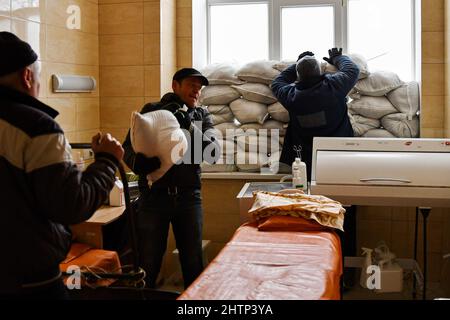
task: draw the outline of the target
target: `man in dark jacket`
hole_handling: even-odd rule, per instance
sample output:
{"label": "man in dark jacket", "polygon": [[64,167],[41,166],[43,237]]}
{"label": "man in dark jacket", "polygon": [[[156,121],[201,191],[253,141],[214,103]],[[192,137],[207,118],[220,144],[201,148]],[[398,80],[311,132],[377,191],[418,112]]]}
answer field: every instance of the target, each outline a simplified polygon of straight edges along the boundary
{"label": "man in dark jacket", "polygon": [[106,200],[114,184],[117,166],[124,152],[119,142],[107,134],[93,136],[92,149],[95,154],[95,161],[84,172],[80,172],[72,159],[70,146],[65,138],[63,131],[54,119],[58,112],[36,99],[39,93],[39,64],[37,55],[28,44],[9,32],[0,32],[0,175],[2,184],[0,195],[1,210],[0,239],[0,251],[2,256],[0,266],[0,298],[59,299],[67,297],[66,289],[62,281],[59,265],[66,257],[71,244],[71,236],[66,225],[79,223],[88,219]]}
{"label": "man in dark jacket", "polygon": [[[141,264],[147,273],[146,282],[148,287],[155,287],[164,254],[166,250],[169,224],[172,224],[179,255],[185,288],[192,283],[203,270],[202,243],[202,213],[200,169],[200,163],[204,160],[210,163],[216,161],[219,154],[220,146],[213,133],[213,124],[209,113],[203,108],[197,107],[199,97],[202,86],[208,85],[208,80],[197,70],[190,68],[184,68],[174,74],[172,84],[173,93],[168,93],[163,96],[160,102],[146,104],[141,111],[142,114],[157,110],[168,110],[174,114],[180,125],[187,135],[187,139],[190,144],[188,151],[181,164],[174,165],[167,173],[149,187],[146,177],[147,174],[159,168],[160,162],[158,158],[148,158],[132,149],[129,132],[123,145],[125,152],[124,158],[129,167],[139,176],[139,186],[141,194],[139,201],[137,221]],[[203,151],[207,148],[213,151],[210,157],[203,158]]]}
{"label": "man in dark jacket", "polygon": [[297,63],[292,65],[282,72],[272,83],[271,87],[274,94],[280,102],[289,112],[290,120],[285,137],[280,161],[290,166],[297,156],[297,150],[301,149],[301,158],[307,164],[308,180],[311,180],[311,167],[313,138],[321,136],[328,137],[353,137],[352,127],[347,113],[346,96],[356,83],[359,73],[358,67],[346,56],[342,55],[342,49],[333,48],[329,50],[330,57],[324,59],[337,67],[338,72],[331,74],[321,74],[320,65],[312,52],[305,52],[300,55]]}
{"label": "man in dark jacket", "polygon": [[[308,181],[311,180],[313,138],[322,136],[327,137],[353,137],[353,130],[348,116],[347,105],[347,95],[357,82],[359,74],[359,69],[349,57],[342,55],[342,49],[332,48],[329,52],[329,57],[323,59],[336,67],[338,71],[332,74],[321,74],[320,65],[312,52],[307,51],[300,54],[297,63],[290,66],[274,80],[271,87],[274,94],[289,113],[290,119],[285,138],[280,161],[290,166],[301,149],[301,157],[307,166]],[[344,224],[345,234],[339,233],[343,246],[343,256],[352,256],[356,255],[356,216],[354,207],[349,207],[347,211]],[[351,286],[355,280],[352,271],[347,269],[344,275],[344,286]]]}

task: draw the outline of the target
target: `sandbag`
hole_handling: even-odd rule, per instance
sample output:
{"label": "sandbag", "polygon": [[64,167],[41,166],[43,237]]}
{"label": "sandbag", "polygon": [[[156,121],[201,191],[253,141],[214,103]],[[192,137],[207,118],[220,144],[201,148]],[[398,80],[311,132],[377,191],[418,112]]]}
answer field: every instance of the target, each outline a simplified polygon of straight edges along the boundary
{"label": "sandbag", "polygon": [[391,114],[386,116],[381,119],[381,123],[384,128],[397,137],[411,138],[418,137],[419,131],[419,121],[417,116],[415,116],[411,119],[407,114],[399,113]]}
{"label": "sandbag", "polygon": [[230,135],[232,139],[235,135],[235,130],[236,130],[240,127],[234,122],[225,122],[215,125],[214,124],[214,128],[220,132],[220,134],[221,138],[229,140],[230,138],[228,137],[227,136],[227,129],[228,131],[228,135]]}
{"label": "sandbag", "polygon": [[269,115],[268,113],[267,106],[264,104],[258,103],[253,101],[249,101],[241,98],[234,101],[230,103],[230,107],[237,120],[242,124],[256,122],[263,124]]}
{"label": "sandbag", "polygon": [[397,74],[389,71],[377,71],[372,73],[365,78],[358,81],[355,86],[356,91],[362,95],[373,96],[382,96],[404,84],[404,82],[399,78]]}
{"label": "sandbag", "polygon": [[208,112],[210,113],[213,124],[214,125],[215,125],[226,122],[233,122],[234,120],[234,116],[231,110],[228,105],[209,105],[207,108]]}
{"label": "sandbag", "polygon": [[134,111],[131,117],[130,136],[133,149],[136,153],[141,153],[148,157],[158,157],[161,162],[161,167],[146,176],[150,184],[156,181],[160,178],[176,163],[182,159],[188,148],[188,143],[185,135],[181,129],[177,120],[173,114],[166,110],[158,110],[142,114]]}
{"label": "sandbag", "polygon": [[371,129],[379,128],[380,126],[380,120],[376,119],[373,119],[361,116],[362,115],[354,114],[356,115],[351,115],[349,116],[351,124],[353,128],[354,134],[356,136],[361,136]]}
{"label": "sandbag", "polygon": [[234,89],[227,85],[210,85],[212,86],[207,86],[202,89],[199,101],[201,105],[209,106],[210,105],[219,105],[228,104],[232,101],[240,97],[240,93]]}
{"label": "sandbag", "polygon": [[205,67],[201,72],[208,80],[210,85],[222,85],[241,84],[245,82],[241,80],[235,75],[238,69],[238,65],[233,63],[215,63]]}
{"label": "sandbag", "polygon": [[391,133],[388,131],[384,129],[379,128],[377,129],[373,129],[369,130],[361,136],[371,138],[395,138],[395,136]]}
{"label": "sandbag", "polygon": [[244,99],[265,104],[271,104],[276,102],[277,100],[273,94],[271,90],[267,85],[260,83],[246,83],[241,85],[233,85],[231,86],[239,92]]}
{"label": "sandbag", "polygon": [[407,83],[392,91],[387,94],[387,98],[400,113],[404,113],[412,117],[416,114],[419,109],[419,84],[414,81]]}
{"label": "sandbag", "polygon": [[272,67],[277,61],[259,60],[258,61],[250,62],[244,65],[238,70],[236,74],[238,78],[245,81],[250,82],[262,83],[268,85],[274,80],[276,76],[278,76],[280,72]]}
{"label": "sandbag", "polygon": [[247,152],[251,152],[264,153],[264,154],[277,152],[277,153],[281,151],[279,137],[275,136],[267,136],[256,134],[251,131],[247,131],[246,134],[236,137],[236,143],[239,150]]}
{"label": "sandbag", "polygon": [[275,120],[287,123],[288,121],[289,123],[289,112],[283,106],[279,101],[268,106],[268,111],[271,117]]}
{"label": "sandbag", "polygon": [[386,97],[361,96],[361,98],[352,100],[348,104],[348,108],[351,114],[358,114],[368,118],[379,119],[389,114],[398,112],[396,108],[392,105]]}

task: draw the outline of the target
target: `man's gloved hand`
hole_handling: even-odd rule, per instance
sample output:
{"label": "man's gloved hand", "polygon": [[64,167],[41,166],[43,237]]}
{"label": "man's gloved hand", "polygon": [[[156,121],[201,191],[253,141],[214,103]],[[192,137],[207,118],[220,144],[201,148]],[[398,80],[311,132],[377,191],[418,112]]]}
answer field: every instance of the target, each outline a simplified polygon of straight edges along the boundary
{"label": "man's gloved hand", "polygon": [[304,57],[307,56],[314,56],[314,53],[310,51],[306,51],[302,53],[298,56],[297,62],[298,61]]}
{"label": "man's gloved hand", "polygon": [[172,102],[165,105],[160,109],[162,110],[166,110],[171,112],[174,113],[181,108],[181,105],[177,103],[173,102]]}
{"label": "man's gloved hand", "polygon": [[136,173],[140,175],[146,175],[160,168],[161,164],[160,158],[156,157],[148,157],[141,153],[137,153],[135,157],[134,163],[133,170]]}
{"label": "man's gloved hand", "polygon": [[334,62],[335,58],[342,55],[342,48],[333,48],[328,50],[329,56],[329,58],[325,57],[323,57],[323,61],[324,60],[330,64],[334,65],[335,64]]}
{"label": "man's gloved hand", "polygon": [[183,129],[190,130],[192,125],[191,120],[189,114],[185,111],[181,110],[177,110],[174,114],[180,125],[180,128]]}

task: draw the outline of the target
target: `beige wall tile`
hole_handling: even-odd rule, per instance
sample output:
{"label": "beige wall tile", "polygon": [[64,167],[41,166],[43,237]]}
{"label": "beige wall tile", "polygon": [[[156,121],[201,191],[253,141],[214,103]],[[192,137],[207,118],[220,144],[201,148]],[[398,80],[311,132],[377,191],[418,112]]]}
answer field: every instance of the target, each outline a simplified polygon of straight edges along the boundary
{"label": "beige wall tile", "polygon": [[96,34],[98,34],[98,5],[93,2],[86,0],[46,0],[47,5],[46,14],[46,23],[57,27],[66,28],[67,19],[71,16],[66,12],[67,8],[71,5],[76,5],[80,7],[81,17],[81,28],[79,31]]}
{"label": "beige wall tile", "polygon": [[95,65],[98,64],[99,58],[98,39],[98,35],[85,33],[75,30],[69,30],[49,25],[47,27],[47,58],[49,61],[62,63]]}
{"label": "beige wall tile", "polygon": [[421,128],[420,138],[444,138],[444,129],[442,128]]}
{"label": "beige wall tile", "polygon": [[103,35],[106,34],[130,34],[143,33],[144,19],[143,11],[144,7],[142,2],[137,3],[129,3],[107,4],[99,4],[99,34]]}
{"label": "beige wall tile", "polygon": [[161,67],[159,66],[146,66],[144,67],[145,79],[145,91],[144,95],[149,97],[152,96],[160,96],[162,92],[161,91],[161,77],[160,79]]}
{"label": "beige wall tile", "polygon": [[17,18],[23,19],[40,23],[44,23],[45,21],[46,14],[45,10],[45,6],[46,0],[37,0],[32,2],[28,2],[13,0],[11,0],[11,16]]}
{"label": "beige wall tile", "polygon": [[147,65],[159,65],[161,62],[160,47],[161,49],[160,38],[160,34],[158,33],[147,33],[145,34],[144,35],[144,64]]}
{"label": "beige wall tile", "polygon": [[444,94],[444,64],[422,64],[422,96],[428,95],[432,95],[443,96]]}
{"label": "beige wall tile", "polygon": [[445,63],[444,52],[444,32],[422,32],[422,63]]}
{"label": "beige wall tile", "polygon": [[144,34],[127,34],[125,35],[104,35],[100,36],[100,65],[120,66],[121,65],[143,65],[144,43]]}
{"label": "beige wall tile", "polygon": [[178,10],[178,8],[183,8],[187,7],[192,8],[192,0],[176,0],[176,5]]}
{"label": "beige wall tile", "polygon": [[177,37],[192,37],[192,9],[189,7],[181,7],[177,8],[177,18],[176,25]]}
{"label": "beige wall tile", "polygon": [[74,138],[71,140],[68,141],[72,142],[85,143],[89,143],[92,141],[92,137],[96,135],[99,131],[99,129],[95,129],[97,130],[85,130],[77,131]]}
{"label": "beige wall tile", "polygon": [[444,31],[444,0],[425,0],[421,2],[422,6],[421,8],[422,12],[422,31]]}
{"label": "beige wall tile", "polygon": [[100,69],[101,95],[107,97],[118,97],[122,96],[135,97],[143,96],[144,92],[144,74],[141,67],[135,66],[125,66],[121,67],[107,66],[102,66]]}
{"label": "beige wall tile", "polygon": [[48,104],[50,106],[59,112],[59,115],[55,119],[65,132],[70,132],[76,131],[76,103],[75,99],[71,98],[49,98],[45,100]]}
{"label": "beige wall tile", "polygon": [[177,38],[177,65],[179,68],[184,67],[192,67],[192,38]]}
{"label": "beige wall tile", "polygon": [[444,113],[444,96],[422,96],[422,110],[426,110],[428,112],[422,112],[421,117],[421,126],[424,128],[442,128],[444,124],[444,120],[442,116]]}
{"label": "beige wall tile", "polygon": [[81,131],[84,130],[99,130],[100,126],[100,109],[99,98],[75,98],[76,102],[76,114],[77,118],[76,122],[77,130]]}
{"label": "beige wall tile", "polygon": [[144,5],[144,33],[159,33],[160,31],[160,6],[159,2],[145,2]]}
{"label": "beige wall tile", "polygon": [[105,133],[109,133],[119,141],[122,142],[124,141],[126,136],[129,129],[128,127],[120,128],[114,128],[102,127],[101,130],[101,132]]}
{"label": "beige wall tile", "polygon": [[142,0],[98,0],[98,3],[101,4],[109,4],[126,3],[140,3],[144,1]]}
{"label": "beige wall tile", "polygon": [[103,97],[100,99],[101,103],[101,127],[116,128],[130,127],[131,112],[135,111],[139,112],[142,108],[144,104],[144,97],[128,98],[121,98]]}

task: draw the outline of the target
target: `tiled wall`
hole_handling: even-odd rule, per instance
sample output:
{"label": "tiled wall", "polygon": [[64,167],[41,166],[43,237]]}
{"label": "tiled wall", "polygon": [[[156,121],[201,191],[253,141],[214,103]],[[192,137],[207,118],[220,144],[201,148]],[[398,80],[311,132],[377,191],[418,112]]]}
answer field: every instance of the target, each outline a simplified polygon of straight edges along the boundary
{"label": "tiled wall", "polygon": [[[98,89],[91,93],[76,94],[58,93],[52,93],[50,79],[52,74],[67,74],[90,75],[98,80],[98,67],[99,63],[98,50],[98,5],[96,0],[37,0],[31,1],[9,0],[0,0],[0,30],[12,31],[21,38],[30,43],[42,62],[42,66],[40,99],[56,109],[61,113],[56,119],[66,132],[67,136],[71,142],[91,141],[91,136],[96,133],[100,126],[99,113],[99,93]],[[82,23],[80,30],[70,30],[66,28],[66,21],[69,16],[66,12],[67,8],[71,3],[80,6]]]}
{"label": "tiled wall", "polygon": [[101,112],[100,119],[102,131],[107,131],[123,141],[130,124],[130,116],[133,111],[139,111],[146,102],[159,101],[161,94],[171,90],[171,76],[174,72],[176,67],[175,16],[175,0],[155,1],[131,0],[99,0],[99,29],[100,73],[100,107]]}

